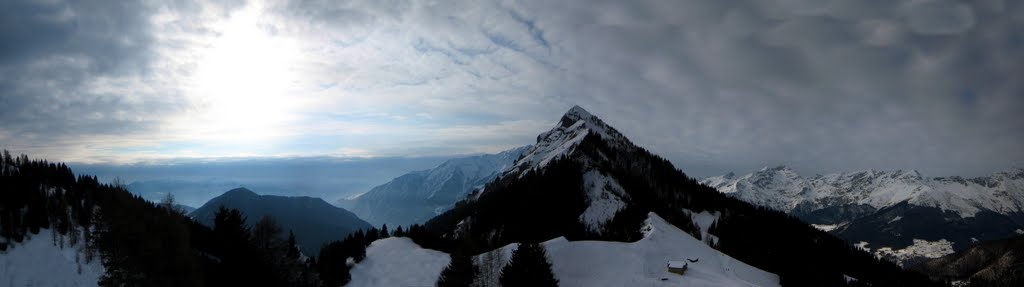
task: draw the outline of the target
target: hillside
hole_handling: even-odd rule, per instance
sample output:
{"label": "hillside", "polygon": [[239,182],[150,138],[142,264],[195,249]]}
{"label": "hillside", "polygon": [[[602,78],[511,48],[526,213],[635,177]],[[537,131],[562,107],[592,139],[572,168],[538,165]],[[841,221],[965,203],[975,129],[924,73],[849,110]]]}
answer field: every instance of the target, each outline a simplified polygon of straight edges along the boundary
{"label": "hillside", "polygon": [[980,243],[964,250],[939,258],[929,260],[914,266],[912,268],[928,275],[937,280],[970,282],[969,286],[1024,286],[1024,236],[1017,237]]}
{"label": "hillside", "polygon": [[26,155],[15,157],[5,150],[0,163],[0,279],[0,286],[293,286],[318,286],[315,265],[302,259],[286,235],[272,232],[273,226],[251,230],[243,225],[241,212],[231,211],[216,214],[218,224],[212,228],[204,226],[187,217],[171,204],[156,204],[130,192],[122,185],[100,183],[94,176],[74,174],[65,164],[31,159]]}
{"label": "hillside", "polygon": [[215,212],[221,206],[239,210],[246,216],[245,224],[252,226],[263,216],[268,215],[272,217],[285,229],[285,234],[289,230],[293,231],[303,252],[310,254],[316,254],[322,244],[343,238],[354,231],[362,229],[370,229],[370,225],[353,214],[343,209],[333,206],[319,198],[305,197],[293,197],[266,195],[259,195],[245,188],[237,188],[228,191],[221,195],[212,199],[188,215],[200,223],[209,226],[213,225]]}

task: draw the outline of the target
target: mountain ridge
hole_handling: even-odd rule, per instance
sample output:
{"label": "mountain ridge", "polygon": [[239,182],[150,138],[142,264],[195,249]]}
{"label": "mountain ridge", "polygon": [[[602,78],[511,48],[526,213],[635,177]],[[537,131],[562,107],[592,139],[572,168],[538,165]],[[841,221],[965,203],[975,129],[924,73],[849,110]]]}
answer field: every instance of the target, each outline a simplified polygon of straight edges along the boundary
{"label": "mountain ridge", "polygon": [[[981,177],[967,178],[956,176],[926,178],[915,170],[865,170],[803,177],[788,167],[780,166],[766,167],[745,175],[729,174],[701,179],[701,183],[715,188],[727,195],[761,206],[785,212],[824,229],[863,248],[873,249],[876,254],[908,265],[929,258],[935,258],[967,247],[978,241],[992,240],[1015,235],[1024,225],[1024,170],[1012,168]],[[950,248],[937,252],[933,247],[937,244],[948,244]]]}
{"label": "mountain ridge", "polygon": [[294,197],[273,195],[260,195],[246,188],[242,187],[229,190],[221,195],[212,199],[188,215],[200,223],[212,227],[215,213],[220,206],[237,209],[246,216],[246,224],[253,226],[263,215],[270,215],[281,225],[284,230],[292,230],[296,236],[301,249],[308,254],[315,254],[322,244],[330,241],[339,240],[351,233],[361,229],[368,229],[372,226],[347,210],[334,206],[317,197],[299,196]]}
{"label": "mountain ridge", "polygon": [[[746,175],[737,176],[733,173],[705,178],[700,181],[725,193],[731,194],[749,202],[791,213],[799,208],[819,208],[824,205],[847,204],[868,205],[876,209],[891,206],[908,199],[913,204],[933,207],[956,212],[964,217],[971,217],[983,208],[1003,214],[1024,211],[1024,170],[1016,168],[995,172],[988,176],[965,178],[957,176],[925,178],[917,170],[868,170],[834,173],[803,177],[784,165],[770,168],[766,167]],[[775,192],[769,198],[760,196]]]}

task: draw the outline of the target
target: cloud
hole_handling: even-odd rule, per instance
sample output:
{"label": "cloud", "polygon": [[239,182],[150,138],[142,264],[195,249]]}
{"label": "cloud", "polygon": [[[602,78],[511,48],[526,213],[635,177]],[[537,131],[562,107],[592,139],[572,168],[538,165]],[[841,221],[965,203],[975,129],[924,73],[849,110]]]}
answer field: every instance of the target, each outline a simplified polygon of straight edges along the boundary
{"label": "cloud", "polygon": [[[149,157],[155,154],[314,154],[351,153],[391,155],[448,154],[498,150],[528,143],[569,107],[579,103],[635,140],[699,176],[785,163],[811,173],[866,168],[917,168],[932,174],[978,174],[1021,164],[1024,121],[1020,121],[1024,72],[1024,7],[1014,1],[879,0],[865,1],[727,1],[695,0],[585,1],[253,1],[223,5],[183,2],[79,7],[73,4],[5,3],[3,20],[29,29],[0,28],[3,38],[19,39],[24,45],[0,44],[0,101],[13,109],[0,114],[5,130],[0,132],[2,142],[27,151],[51,138],[59,142],[39,151],[64,159]],[[237,23],[249,28],[246,37],[288,50],[261,50],[266,44],[250,44],[235,70],[215,91],[247,91],[225,98],[195,85],[211,54],[233,37]]]}
{"label": "cloud", "polygon": [[[826,5],[775,1],[737,2],[695,1],[636,1],[628,3],[600,3],[568,14],[564,8],[537,4],[532,11],[550,12],[539,17],[561,22],[539,28],[567,39],[566,59],[571,80],[572,98],[607,119],[636,140],[686,167],[699,167],[706,173],[748,169],[784,161],[812,172],[866,168],[917,168],[937,174],[962,173],[978,174],[1018,164],[1024,155],[1011,147],[1024,131],[1017,114],[1007,109],[1024,107],[1019,82],[1008,77],[1024,71],[1021,65],[1003,64],[1020,61],[1021,51],[1013,52],[1022,35],[1016,3],[977,2],[934,1],[921,4],[909,1],[815,1]],[[962,99],[968,90],[976,100],[998,105],[964,105]]]}
{"label": "cloud", "polygon": [[951,1],[922,1],[924,2],[911,3],[907,9],[908,13],[908,23],[911,29],[917,33],[933,35],[953,35],[962,33],[971,28],[974,23],[974,16],[973,9],[968,5],[964,3],[958,3]]}
{"label": "cloud", "polygon": [[189,104],[177,88],[177,80],[166,76],[175,72],[162,65],[161,53],[166,51],[151,17],[166,7],[145,2],[97,1],[82,3],[75,1],[7,1],[0,5],[0,18],[4,22],[0,31],[0,64],[0,101],[6,110],[0,114],[0,122],[5,130],[0,136],[6,147],[28,151],[42,151],[46,154],[65,155],[77,159],[86,154],[108,153],[118,147],[155,143],[158,139],[153,136],[168,116],[184,111]]}

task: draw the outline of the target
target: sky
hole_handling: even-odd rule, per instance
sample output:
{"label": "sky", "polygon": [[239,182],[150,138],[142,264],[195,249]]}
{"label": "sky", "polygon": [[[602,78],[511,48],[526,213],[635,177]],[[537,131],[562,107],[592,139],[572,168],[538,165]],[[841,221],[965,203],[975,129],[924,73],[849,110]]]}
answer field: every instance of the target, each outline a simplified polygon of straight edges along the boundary
{"label": "sky", "polygon": [[190,158],[389,157],[449,156],[499,151],[535,142],[536,135],[551,128],[568,108],[579,104],[649,150],[667,158],[688,173],[703,176],[784,164],[808,174],[866,169],[916,169],[927,175],[981,175],[1022,165],[1024,158],[1024,3],[1017,1],[872,0],[862,1],[788,0],[764,1],[671,0],[604,1],[582,0],[328,1],[114,1],[10,0],[0,4],[0,147],[52,160],[93,164],[156,163]]}

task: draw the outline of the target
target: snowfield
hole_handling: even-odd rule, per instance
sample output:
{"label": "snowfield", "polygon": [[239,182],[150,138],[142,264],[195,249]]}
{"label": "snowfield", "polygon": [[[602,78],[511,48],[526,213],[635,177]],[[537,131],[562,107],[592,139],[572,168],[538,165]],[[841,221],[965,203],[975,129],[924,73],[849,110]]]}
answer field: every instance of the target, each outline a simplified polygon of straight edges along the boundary
{"label": "snowfield", "polygon": [[[710,228],[720,217],[720,213],[716,211],[715,213],[704,211],[697,213],[687,209],[682,209],[690,215],[691,219],[696,226],[698,226],[701,232],[701,237],[706,240],[710,237],[714,237],[715,236],[708,233]],[[717,243],[716,239],[713,243]]]}
{"label": "snowfield", "polygon": [[91,262],[86,263],[78,247],[70,247],[60,248],[54,244],[52,231],[42,228],[38,234],[32,235],[20,243],[15,243],[6,251],[0,252],[0,286],[98,286],[98,280],[106,272],[97,254]]}
{"label": "snowfield", "polygon": [[450,256],[443,252],[421,248],[410,239],[393,237],[375,241],[367,248],[366,257],[363,261],[355,265],[351,270],[352,280],[347,286],[380,286],[384,287],[399,286],[434,286],[441,272],[450,263]]}
{"label": "snowfield", "polygon": [[[721,253],[651,213],[644,228],[645,237],[637,242],[569,241],[562,237],[556,238],[543,243],[561,286],[780,286],[778,276],[755,268]],[[376,241],[367,249],[367,258],[352,269],[352,282],[347,286],[433,286],[443,269],[451,260],[445,253],[421,248],[407,238],[389,238]],[[487,260],[488,255],[499,254],[491,257],[502,262],[493,265],[491,273],[498,274],[519,244],[510,244],[501,248],[476,256],[475,261],[479,265]],[[689,269],[682,275],[667,272],[667,261],[684,261],[691,258],[697,262],[687,262]],[[694,216],[705,222],[713,221],[714,215],[698,213]]]}

